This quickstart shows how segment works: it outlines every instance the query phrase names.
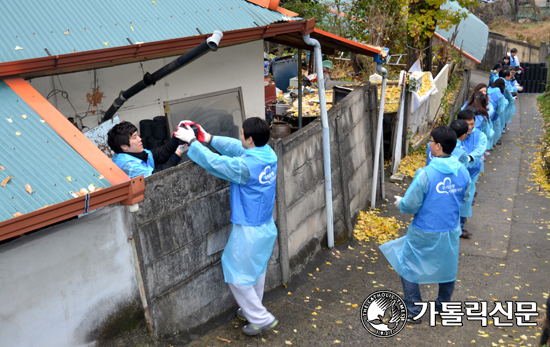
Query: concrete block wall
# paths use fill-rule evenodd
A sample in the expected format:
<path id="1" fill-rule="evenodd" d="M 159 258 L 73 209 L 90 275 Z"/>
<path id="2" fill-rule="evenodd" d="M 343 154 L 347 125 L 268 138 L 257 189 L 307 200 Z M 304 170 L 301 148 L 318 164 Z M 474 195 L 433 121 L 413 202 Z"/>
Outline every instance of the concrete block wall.
<path id="1" fill-rule="evenodd" d="M 279 218 L 278 228 L 280 237 L 286 234 L 286 240 L 280 240 L 281 263 L 286 263 L 284 257 L 288 257 L 288 269 L 282 268 L 284 283 L 294 274 L 299 273 L 311 257 L 326 245 L 325 240 L 327 230 L 326 223 L 325 188 L 321 122 L 319 118 L 300 131 L 284 139 L 274 141 L 274 147 L 279 157 L 278 194 L 277 214 Z M 339 243 L 351 237 L 355 220 L 360 210 L 367 206 L 370 192 L 372 174 L 375 130 L 377 113 L 376 87 L 369 85 L 358 88 L 345 98 L 341 104 L 328 111 L 329 120 L 331 151 L 331 171 L 335 243 Z"/>
<path id="2" fill-rule="evenodd" d="M 221 256 L 231 230 L 228 182 L 214 177 L 191 161 L 176 167 L 151 176 L 146 179 L 145 201 L 139 204 L 139 210 L 133 214 L 133 226 L 140 266 L 153 332 L 157 336 L 161 337 L 179 333 L 184 333 L 237 306 L 224 280 L 221 265 Z M 269 290 L 280 283 L 280 266 L 278 262 L 278 247 L 274 247 L 273 255 L 268 267 L 265 289 Z"/>
<path id="3" fill-rule="evenodd" d="M 184 334 L 229 310 L 235 308 L 236 304 L 223 277 L 221 255 L 231 230 L 229 196 L 229 183 L 216 178 L 192 162 L 189 162 L 146 178 L 145 201 L 139 204 L 139 210 L 132 214 L 132 224 L 145 296 L 153 333 L 160 337 L 180 333 Z M 275 218 L 279 234 L 268 267 L 265 290 L 290 281 L 292 275 L 300 272 L 303 267 L 326 243 L 326 220 L 324 170 L 321 121 L 317 119 L 302 130 L 284 139 L 270 142 L 279 156 Z M 354 90 L 341 104 L 329 110 L 331 145 L 332 185 L 335 240 L 341 242 L 351 237 L 354 223 L 359 211 L 366 208 L 370 194 L 377 109 L 377 88 L 369 85 Z"/>

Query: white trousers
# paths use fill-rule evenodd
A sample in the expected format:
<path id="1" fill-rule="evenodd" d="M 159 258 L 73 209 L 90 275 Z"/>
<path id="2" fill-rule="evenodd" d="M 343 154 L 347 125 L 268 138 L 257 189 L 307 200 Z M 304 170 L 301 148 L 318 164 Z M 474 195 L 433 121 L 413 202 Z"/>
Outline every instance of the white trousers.
<path id="1" fill-rule="evenodd" d="M 247 286 L 229 283 L 228 283 L 233 295 L 241 309 L 248 322 L 258 327 L 262 327 L 273 322 L 275 318 L 263 305 L 262 302 L 264 292 L 265 278 L 265 273 L 259 277 L 256 284 L 252 286 Z"/>

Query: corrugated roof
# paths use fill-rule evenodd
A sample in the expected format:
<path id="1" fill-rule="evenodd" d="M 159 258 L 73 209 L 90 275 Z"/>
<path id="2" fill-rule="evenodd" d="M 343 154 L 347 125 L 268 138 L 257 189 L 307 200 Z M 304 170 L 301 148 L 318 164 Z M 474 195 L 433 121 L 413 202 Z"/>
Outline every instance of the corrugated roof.
<path id="1" fill-rule="evenodd" d="M 291 20 L 282 14 L 242 0 L 119 0 L 115 1 L 99 0 L 26 0 L 20 1 L 3 2 L 0 17 L 0 29 L 2 36 L 0 43 L 0 62 L 14 61 L 108 48 L 126 46 L 140 42 L 153 42 L 212 33 L 215 30 L 227 31 L 265 26 L 277 22 Z"/>
<path id="2" fill-rule="evenodd" d="M 95 169 L 80 155 L 46 122 L 4 82 L 0 80 L 0 167 L 0 181 L 4 181 L 9 176 L 14 176 L 4 187 L 0 187 L 0 222 L 12 218 L 15 213 L 20 212 L 24 214 L 34 211 L 45 206 L 62 202 L 72 198 L 69 192 L 79 192 L 81 188 L 87 188 L 91 183 L 95 186 L 104 188 L 112 186 L 107 179 L 98 179 L 102 175 Z M 32 188 L 32 195 L 26 189 L 26 183 Z"/>
<path id="3" fill-rule="evenodd" d="M 448 1 L 440 7 L 441 9 L 448 10 L 455 12 L 459 10 L 468 12 L 468 17 L 460 22 L 458 26 L 458 33 L 454 43 L 458 47 L 480 61 L 482 60 L 487 48 L 489 29 L 487 25 L 466 9 L 462 8 L 456 1 Z M 451 38 L 455 30 L 455 25 L 448 30 L 436 29 L 437 33 L 447 40 Z"/>

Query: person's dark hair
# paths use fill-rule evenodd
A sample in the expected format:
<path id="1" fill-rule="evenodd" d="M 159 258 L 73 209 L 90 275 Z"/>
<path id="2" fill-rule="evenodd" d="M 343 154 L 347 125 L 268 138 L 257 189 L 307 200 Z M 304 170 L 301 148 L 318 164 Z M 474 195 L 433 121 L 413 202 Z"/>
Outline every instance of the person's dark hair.
<path id="1" fill-rule="evenodd" d="M 503 94 L 505 89 L 505 84 L 504 80 L 503 80 L 499 78 L 500 79 L 498 79 L 490 85 L 490 87 L 497 88 L 499 88 Z"/>
<path id="2" fill-rule="evenodd" d="M 443 152 L 446 154 L 451 154 L 456 147 L 457 137 L 456 132 L 451 128 L 447 126 L 439 126 L 431 131 L 431 136 L 435 143 L 439 143 L 442 147 Z"/>
<path id="3" fill-rule="evenodd" d="M 506 55 L 507 56 L 505 56 L 502 58 L 503 66 L 509 66 L 510 64 L 510 57 Z M 505 62 L 505 60 L 508 60 L 508 63 Z"/>
<path id="4" fill-rule="evenodd" d="M 459 138 L 468 132 L 469 128 L 468 124 L 465 120 L 461 119 L 458 119 L 453 121 L 450 125 L 450 126 L 455 132 L 457 136 L 457 140 Z"/>
<path id="5" fill-rule="evenodd" d="M 483 93 L 478 91 L 474 93 L 470 99 L 470 100 L 467 105 L 467 108 L 472 108 L 476 115 L 481 115 L 487 118 L 489 118 L 488 112 L 487 111 L 488 99 Z"/>
<path id="6" fill-rule="evenodd" d="M 492 70 L 496 70 L 503 67 L 503 63 L 499 62 L 497 62 L 493 68 Z"/>
<path id="7" fill-rule="evenodd" d="M 256 117 L 252 117 L 245 120 L 242 126 L 245 139 L 252 138 L 256 147 L 260 147 L 266 145 L 270 138 L 270 129 L 268 123 L 264 120 L 260 118 Z"/>
<path id="8" fill-rule="evenodd" d="M 111 128 L 108 133 L 108 137 L 107 141 L 110 148 L 116 153 L 123 153 L 121 146 L 122 145 L 130 146 L 129 141 L 131 137 L 138 129 L 130 122 L 125 121 L 118 124 Z"/>
<path id="9" fill-rule="evenodd" d="M 512 70 L 516 72 L 520 70 L 520 67 L 518 66 L 512 66 L 510 67 L 511 71 L 512 71 Z"/>
<path id="10" fill-rule="evenodd" d="M 508 66 L 507 68 L 503 68 L 499 73 L 499 77 L 503 78 L 511 76 L 510 75 L 510 69 Z"/>
<path id="11" fill-rule="evenodd" d="M 486 88 L 487 90 L 487 85 L 483 83 L 479 83 L 474 89 L 469 99 L 468 98 L 467 106 L 473 103 L 473 101 L 474 97 L 477 92 L 480 92 L 481 89 Z"/>
<path id="12" fill-rule="evenodd" d="M 475 119 L 475 113 L 472 109 L 471 107 L 468 107 L 458 113 L 457 118 L 457 119 L 468 120 Z"/>
<path id="13" fill-rule="evenodd" d="M 509 51 L 512 53 L 517 53 L 518 52 L 517 48 L 513 48 Z"/>

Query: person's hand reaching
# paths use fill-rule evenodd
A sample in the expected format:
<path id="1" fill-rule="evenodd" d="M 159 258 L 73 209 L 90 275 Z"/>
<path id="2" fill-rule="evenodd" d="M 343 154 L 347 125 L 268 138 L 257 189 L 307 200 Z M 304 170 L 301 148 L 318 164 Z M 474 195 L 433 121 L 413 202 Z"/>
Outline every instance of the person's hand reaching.
<path id="1" fill-rule="evenodd" d="M 185 127 L 180 127 L 174 134 L 177 138 L 186 143 L 190 143 L 192 140 L 196 138 L 194 132 L 190 127 L 191 126 L 187 126 Z"/>
<path id="2" fill-rule="evenodd" d="M 399 208 L 399 204 L 402 198 L 403 197 L 398 196 L 394 196 L 395 200 L 396 199 L 394 203 L 395 206 Z"/>

